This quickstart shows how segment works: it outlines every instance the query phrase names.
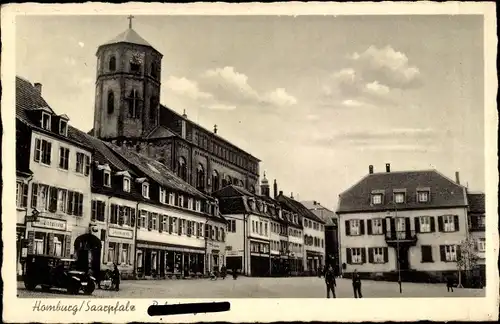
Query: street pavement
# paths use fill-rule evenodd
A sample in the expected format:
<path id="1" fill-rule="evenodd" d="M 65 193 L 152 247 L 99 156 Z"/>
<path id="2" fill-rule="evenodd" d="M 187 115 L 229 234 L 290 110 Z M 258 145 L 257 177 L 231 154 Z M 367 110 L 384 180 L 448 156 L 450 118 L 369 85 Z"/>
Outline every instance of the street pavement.
<path id="1" fill-rule="evenodd" d="M 172 280 L 130 280 L 122 281 L 119 292 L 95 289 L 92 297 L 97 298 L 200 298 L 306 298 L 326 298 L 326 290 L 324 278 L 312 277 L 264 278 L 239 277 L 234 281 L 232 277 L 228 277 L 224 280 L 220 279 L 214 280 L 206 279 Z M 394 282 L 371 281 L 365 280 L 362 284 L 363 298 L 434 297 L 485 297 L 485 289 L 473 289 L 455 288 L 453 292 L 447 292 L 445 284 L 428 284 L 402 283 L 403 293 L 400 295 L 398 284 Z M 67 295 L 65 291 L 54 289 L 49 292 L 42 292 L 39 287 L 33 292 L 26 290 L 22 282 L 18 282 L 18 297 L 25 298 L 52 298 L 77 297 L 71 295 Z M 336 298 L 354 298 L 350 279 L 337 279 Z M 89 296 L 80 295 L 79 298 L 89 298 Z"/>

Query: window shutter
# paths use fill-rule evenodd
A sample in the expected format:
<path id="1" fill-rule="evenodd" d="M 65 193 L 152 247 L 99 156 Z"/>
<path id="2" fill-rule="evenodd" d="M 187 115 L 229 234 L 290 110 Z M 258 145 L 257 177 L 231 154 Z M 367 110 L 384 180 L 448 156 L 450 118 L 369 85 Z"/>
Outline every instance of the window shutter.
<path id="1" fill-rule="evenodd" d="M 163 220 L 165 216 L 160 214 L 158 215 L 159 219 L 159 223 L 158 230 L 160 233 L 163 231 Z"/>
<path id="2" fill-rule="evenodd" d="M 97 208 L 97 206 L 98 202 L 94 200 L 92 200 L 91 205 L 91 220 L 94 221 L 96 220 Z"/>
<path id="3" fill-rule="evenodd" d="M 177 228 L 178 235 L 181 235 L 182 233 L 182 221 L 179 217 L 178 221 Z"/>
<path id="4" fill-rule="evenodd" d="M 124 220 L 125 206 L 118 206 L 118 223 L 120 226 L 124 224 Z"/>
<path id="5" fill-rule="evenodd" d="M 346 248 L 346 260 L 347 264 L 351 264 L 352 262 L 351 250 L 350 248 Z"/>
<path id="6" fill-rule="evenodd" d="M 445 247 L 444 245 L 440 245 L 440 255 L 441 261 L 444 261 L 442 262 L 446 261 Z"/>
<path id="7" fill-rule="evenodd" d="M 443 220 L 443 216 L 438 216 L 438 230 L 439 232 L 443 232 L 444 230 Z"/>
<path id="8" fill-rule="evenodd" d="M 431 232 L 435 232 L 435 218 L 436 217 L 432 216 L 430 218 L 430 230 Z"/>
<path id="9" fill-rule="evenodd" d="M 384 257 L 384 262 L 387 263 L 388 263 L 389 259 L 388 261 L 388 247 L 384 247 L 383 249 Z"/>
<path id="10" fill-rule="evenodd" d="M 169 234 L 172 234 L 173 228 L 173 219 L 170 217 L 169 216 L 168 223 L 168 227 L 169 225 L 168 230 Z"/>
<path id="11" fill-rule="evenodd" d="M 456 245 L 456 256 L 457 260 L 461 260 L 461 247 L 460 245 Z"/>
<path id="12" fill-rule="evenodd" d="M 396 229 L 396 222 L 394 218 L 389 218 L 390 228 L 390 232 L 392 233 L 391 236 L 394 235 L 395 235 Z"/>
<path id="13" fill-rule="evenodd" d="M 365 224 L 364 220 L 360 220 L 360 235 L 364 235 L 365 233 Z"/>
<path id="14" fill-rule="evenodd" d="M 53 256 L 55 251 L 54 240 L 54 234 L 52 233 L 48 233 L 48 255 Z"/>
<path id="15" fill-rule="evenodd" d="M 65 251 L 65 257 L 68 258 L 70 257 L 71 251 L 71 235 L 65 235 L 65 241 L 64 245 Z"/>
<path id="16" fill-rule="evenodd" d="M 38 187 L 38 185 L 37 183 L 33 183 L 32 186 L 32 191 L 31 206 L 32 208 L 36 208 L 37 206 Z"/>
<path id="17" fill-rule="evenodd" d="M 368 248 L 368 262 L 370 263 L 374 263 L 374 249 L 372 248 Z"/>
<path id="18" fill-rule="evenodd" d="M 51 142 L 47 142 L 47 149 L 46 153 L 47 155 L 47 159 L 46 161 L 49 166 L 51 163 L 51 151 L 52 153 L 51 146 L 52 146 Z"/>
<path id="19" fill-rule="evenodd" d="M 78 196 L 79 197 L 78 202 L 78 216 L 82 216 L 83 214 L 83 194 L 79 193 Z"/>
<path id="20" fill-rule="evenodd" d="M 148 229 L 150 232 L 152 228 L 152 213 L 148 212 L 147 213 Z"/>
<path id="21" fill-rule="evenodd" d="M 28 205 L 28 193 L 29 185 L 27 184 L 23 184 L 23 192 L 22 203 L 22 207 L 27 207 Z"/>
<path id="22" fill-rule="evenodd" d="M 369 219 L 367 221 L 367 234 L 370 235 L 372 234 L 372 221 L 373 220 Z"/>
<path id="23" fill-rule="evenodd" d="M 105 241 L 106 237 L 106 231 L 105 229 L 101 229 L 100 235 L 100 239 L 101 241 Z"/>
<path id="24" fill-rule="evenodd" d="M 350 236 L 350 224 L 349 220 L 346 220 L 345 223 L 345 228 L 346 236 Z"/>
<path id="25" fill-rule="evenodd" d="M 40 161 L 41 147 L 41 143 L 40 139 L 35 139 L 35 145 L 34 160 L 35 162 L 39 162 Z"/>
<path id="26" fill-rule="evenodd" d="M 415 217 L 414 220 L 415 227 L 415 231 L 416 233 L 420 233 L 420 226 L 419 217 Z"/>
<path id="27" fill-rule="evenodd" d="M 382 228 L 383 234 L 386 234 L 387 232 L 387 221 L 386 219 L 382 219 Z"/>
<path id="28" fill-rule="evenodd" d="M 409 217 L 405 217 L 405 229 L 406 233 L 411 233 L 411 226 L 410 219 Z"/>
<path id="29" fill-rule="evenodd" d="M 455 231 L 459 231 L 460 230 L 459 225 L 459 219 L 458 215 L 454 215 L 454 221 Z"/>
<path id="30" fill-rule="evenodd" d="M 100 220 L 104 222 L 108 221 L 106 219 L 106 204 L 105 202 L 101 202 L 101 209 Z"/>
<path id="31" fill-rule="evenodd" d="M 136 218 L 136 212 L 135 208 L 131 208 L 131 209 L 130 226 L 133 227 L 135 226 Z"/>
<path id="32" fill-rule="evenodd" d="M 90 157 L 86 155 L 85 156 L 85 175 L 88 176 L 90 172 Z"/>
<path id="33" fill-rule="evenodd" d="M 28 231 L 28 246 L 27 250 L 28 254 L 33 254 L 34 252 L 34 244 L 35 232 L 33 231 Z"/>
<path id="34" fill-rule="evenodd" d="M 366 250 L 363 246 L 363 248 L 361 248 L 361 252 L 362 262 L 363 264 L 366 263 Z"/>

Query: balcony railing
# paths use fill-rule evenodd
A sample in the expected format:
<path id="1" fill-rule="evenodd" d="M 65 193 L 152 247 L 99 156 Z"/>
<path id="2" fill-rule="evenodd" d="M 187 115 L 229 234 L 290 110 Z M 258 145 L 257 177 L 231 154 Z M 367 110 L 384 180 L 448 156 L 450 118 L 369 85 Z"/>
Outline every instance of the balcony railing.
<path id="1" fill-rule="evenodd" d="M 403 242 L 408 241 L 416 241 L 417 238 L 414 230 L 409 230 L 405 231 L 387 231 L 385 235 L 386 241 L 399 241 Z"/>
<path id="2" fill-rule="evenodd" d="M 470 231 L 475 232 L 480 232 L 485 231 L 485 226 L 483 225 L 473 225 L 470 227 Z"/>

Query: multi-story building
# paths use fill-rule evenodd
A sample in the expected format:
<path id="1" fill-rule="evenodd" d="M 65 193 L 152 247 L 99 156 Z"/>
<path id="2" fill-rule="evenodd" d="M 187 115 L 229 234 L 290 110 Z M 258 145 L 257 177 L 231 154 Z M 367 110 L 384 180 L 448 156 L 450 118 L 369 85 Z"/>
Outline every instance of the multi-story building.
<path id="1" fill-rule="evenodd" d="M 467 211 L 467 196 L 465 187 L 434 170 L 391 172 L 389 163 L 385 172 L 373 173 L 373 166 L 369 166 L 369 174 L 340 195 L 338 208 L 341 249 L 341 259 L 344 275 L 348 275 L 356 269 L 362 275 L 369 277 L 378 277 L 397 278 L 400 273 L 403 280 L 407 277 L 415 280 L 420 277 L 424 280 L 439 280 L 443 275 L 457 270 L 456 260 L 460 253 L 459 246 L 468 234 Z"/>
<path id="2" fill-rule="evenodd" d="M 41 254 L 53 256 L 67 257 L 87 254 L 88 258 L 79 258 L 79 260 L 93 260 L 100 248 L 100 242 L 90 235 L 89 225 L 90 221 L 91 180 L 91 148 L 68 137 L 68 117 L 64 115 L 57 115 L 42 97 L 42 84 L 33 85 L 28 81 L 18 77 L 16 81 L 16 116 L 17 138 L 18 172 L 17 197 L 18 210 L 17 221 L 19 230 L 25 229 L 25 245 L 21 245 L 21 259 L 28 254 Z"/>
<path id="3" fill-rule="evenodd" d="M 485 226 L 486 222 L 485 213 L 485 193 L 474 193 L 468 192 L 467 197 L 468 202 L 469 206 L 468 212 L 469 228 L 469 232 L 471 237 L 475 243 L 475 254 L 479 257 L 478 263 L 481 273 L 482 277 L 485 278 L 485 253 L 486 249 Z"/>
<path id="4" fill-rule="evenodd" d="M 301 242 L 303 242 L 303 249 L 299 259 L 298 257 L 296 261 L 301 263 L 304 271 L 308 274 L 315 275 L 320 271 L 321 271 L 325 264 L 325 232 L 324 221 L 318 217 L 303 205 L 293 198 L 293 193 L 289 198 L 280 191 L 276 199 L 290 210 L 292 210 L 297 216 L 299 227 L 291 230 L 289 228 L 289 236 L 292 232 L 298 241 L 300 237 Z"/>
<path id="5" fill-rule="evenodd" d="M 94 126 L 90 133 L 97 137 L 121 146 L 123 145 L 157 160 L 166 165 L 182 179 L 203 192 L 213 192 L 228 184 L 238 185 L 251 192 L 256 192 L 259 178 L 259 160 L 221 137 L 217 135 L 217 126 L 212 132 L 188 119 L 186 114 L 181 115 L 169 108 L 160 104 L 161 72 L 162 54 L 134 31 L 130 23 L 129 29 L 110 41 L 100 46 L 97 51 L 97 73 L 95 103 Z"/>
<path id="6" fill-rule="evenodd" d="M 288 264 L 291 257 L 290 242 L 286 230 L 292 224 L 298 225 L 298 216 L 283 208 L 280 203 L 269 196 L 269 186 L 265 178 L 262 185 L 263 195 L 257 195 L 237 186 L 229 185 L 212 194 L 220 201 L 221 212 L 228 222 L 227 247 L 227 269 L 242 269 L 244 274 L 251 276 L 267 276 L 283 274 L 292 268 Z M 282 229 L 282 234 L 287 236 L 284 242 L 277 239 L 276 232 L 278 228 Z M 278 254 L 280 260 L 275 260 Z"/>
<path id="7" fill-rule="evenodd" d="M 338 239 L 338 216 L 334 212 L 327 208 L 323 206 L 317 201 L 303 201 L 302 204 L 311 211 L 318 217 L 325 222 L 324 229 L 325 227 L 325 247 L 326 263 L 331 264 L 337 273 L 340 273 L 341 268 L 341 264 L 339 259 L 340 251 L 340 247 Z"/>

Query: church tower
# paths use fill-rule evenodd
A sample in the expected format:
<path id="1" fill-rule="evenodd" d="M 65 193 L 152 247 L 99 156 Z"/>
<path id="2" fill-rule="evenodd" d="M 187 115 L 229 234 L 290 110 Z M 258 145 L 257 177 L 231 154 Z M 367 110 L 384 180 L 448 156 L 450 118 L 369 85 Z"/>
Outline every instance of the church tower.
<path id="1" fill-rule="evenodd" d="M 115 38 L 99 47 L 96 54 L 97 58 L 96 90 L 95 97 L 94 130 L 93 134 L 99 138 L 104 139 L 123 138 L 121 137 L 135 138 L 144 136 L 158 124 L 159 114 L 161 76 L 161 66 L 162 54 L 155 49 L 132 29 L 132 22 L 133 16 L 129 16 L 129 28 Z"/>

